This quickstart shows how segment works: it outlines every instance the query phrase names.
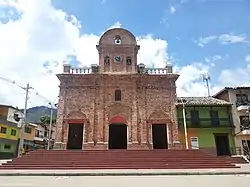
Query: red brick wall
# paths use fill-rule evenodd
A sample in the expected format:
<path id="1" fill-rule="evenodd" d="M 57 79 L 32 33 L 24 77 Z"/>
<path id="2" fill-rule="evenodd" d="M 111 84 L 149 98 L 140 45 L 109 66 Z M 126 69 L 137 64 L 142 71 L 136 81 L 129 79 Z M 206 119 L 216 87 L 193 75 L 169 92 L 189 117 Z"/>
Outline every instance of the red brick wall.
<path id="1" fill-rule="evenodd" d="M 68 120 L 80 120 L 84 121 L 84 148 L 89 149 L 106 149 L 108 140 L 108 130 L 109 120 L 116 116 L 121 116 L 127 121 L 128 129 L 128 148 L 151 148 L 152 144 L 151 129 L 151 124 L 158 123 L 167 123 L 169 131 L 169 147 L 172 147 L 172 142 L 178 140 L 178 129 L 175 112 L 176 92 L 175 80 L 179 77 L 175 74 L 155 75 L 137 74 L 137 54 L 140 47 L 137 45 L 135 37 L 129 31 L 122 29 L 112 29 L 103 34 L 97 47 L 99 54 L 99 73 L 95 74 L 62 74 L 58 75 L 60 82 L 60 96 L 58 108 L 57 131 L 55 147 L 59 145 L 64 149 L 67 143 L 68 129 Z M 122 93 L 122 102 L 115 102 L 114 93 L 116 89 L 120 89 Z M 121 45 L 114 45 L 114 39 L 116 35 L 120 35 L 122 41 Z M 104 59 L 107 54 L 110 58 L 110 63 L 109 68 L 105 67 Z M 119 64 L 113 60 L 116 55 L 122 56 L 122 60 Z M 127 65 L 125 60 L 127 56 L 132 57 L 132 65 Z"/>
<path id="2" fill-rule="evenodd" d="M 169 126 L 169 134 L 171 142 L 178 139 L 178 129 L 175 114 L 175 102 L 176 96 L 174 83 L 178 75 L 171 74 L 162 76 L 140 75 L 111 75 L 97 74 L 95 75 L 60 75 L 58 76 L 61 81 L 60 96 L 58 109 L 57 132 L 56 142 L 57 141 L 67 142 L 67 132 L 68 130 L 67 119 L 82 119 L 89 122 L 88 127 L 85 123 L 85 143 L 102 143 L 108 141 L 108 130 L 109 120 L 116 116 L 123 116 L 128 123 L 129 134 L 128 138 L 129 142 L 137 143 L 139 144 L 152 142 L 151 133 L 151 123 L 167 123 Z M 120 89 L 122 92 L 122 101 L 115 102 L 114 93 L 116 89 Z"/>

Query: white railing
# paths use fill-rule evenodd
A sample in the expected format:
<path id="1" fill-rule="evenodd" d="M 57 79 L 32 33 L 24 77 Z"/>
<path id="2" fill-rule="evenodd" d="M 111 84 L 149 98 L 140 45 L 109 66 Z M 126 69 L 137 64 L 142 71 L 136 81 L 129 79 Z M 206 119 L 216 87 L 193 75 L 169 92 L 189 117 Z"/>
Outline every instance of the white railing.
<path id="1" fill-rule="evenodd" d="M 71 68 L 70 71 L 71 74 L 91 74 L 92 73 L 92 69 L 90 68 Z"/>
<path id="2" fill-rule="evenodd" d="M 98 65 L 92 65 L 91 67 L 77 68 L 73 68 L 69 65 L 64 65 L 64 73 L 75 74 L 91 74 L 96 72 L 92 72 L 97 70 L 98 73 Z M 172 71 L 172 67 L 160 68 L 145 68 L 145 64 L 144 66 L 141 70 L 145 73 L 147 74 L 160 75 L 166 74 L 173 73 Z"/>
<path id="3" fill-rule="evenodd" d="M 171 71 L 167 68 L 146 68 L 145 70 L 147 74 L 166 74 L 171 73 L 173 72 L 169 72 Z"/>

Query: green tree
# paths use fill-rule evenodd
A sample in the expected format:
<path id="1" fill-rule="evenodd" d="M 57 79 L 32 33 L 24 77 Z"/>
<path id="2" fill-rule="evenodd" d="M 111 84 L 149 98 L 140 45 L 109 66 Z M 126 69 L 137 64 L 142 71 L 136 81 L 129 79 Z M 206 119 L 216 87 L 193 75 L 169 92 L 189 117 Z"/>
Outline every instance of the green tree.
<path id="1" fill-rule="evenodd" d="M 48 116 L 42 116 L 40 117 L 40 121 L 41 123 L 46 125 L 49 124 L 50 124 L 50 116 L 46 115 Z M 56 121 L 56 119 L 53 118 L 52 121 L 53 125 Z"/>

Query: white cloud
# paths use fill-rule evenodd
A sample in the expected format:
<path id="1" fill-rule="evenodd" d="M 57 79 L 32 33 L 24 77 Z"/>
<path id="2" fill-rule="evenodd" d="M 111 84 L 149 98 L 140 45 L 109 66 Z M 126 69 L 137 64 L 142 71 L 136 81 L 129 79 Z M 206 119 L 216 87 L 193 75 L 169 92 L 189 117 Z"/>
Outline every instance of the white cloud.
<path id="1" fill-rule="evenodd" d="M 211 57 L 206 57 L 205 60 L 206 62 L 211 63 L 212 63 L 223 58 L 222 57 L 221 55 L 215 55 Z"/>
<path id="2" fill-rule="evenodd" d="M 222 71 L 219 77 L 219 81 L 220 81 L 222 85 L 233 86 L 249 86 L 250 78 L 250 64 L 248 64 L 245 68 L 227 69 Z"/>
<path id="3" fill-rule="evenodd" d="M 170 6 L 169 10 L 171 14 L 174 14 L 176 12 L 176 8 L 174 6 Z"/>
<path id="4" fill-rule="evenodd" d="M 121 28 L 122 24 L 118 21 L 116 22 L 110 27 L 107 29 L 120 28 Z"/>
<path id="5" fill-rule="evenodd" d="M 195 43 L 199 44 L 197 45 L 201 47 L 202 47 L 206 46 L 204 45 L 207 44 L 216 39 L 218 37 L 214 36 L 208 36 L 206 37 L 201 37 L 197 40 L 195 40 Z"/>
<path id="6" fill-rule="evenodd" d="M 81 66 L 88 66 L 98 62 L 98 54 L 96 48 L 100 35 L 90 34 L 80 34 L 80 28 L 81 26 L 76 17 L 54 8 L 49 0 L 24 0 L 8 1 L 2 1 L 1 5 L 5 2 L 4 6 L 10 6 L 20 13 L 20 19 L 11 20 L 7 23 L 0 22 L 0 64 L 0 75 L 11 80 L 16 80 L 24 85 L 29 82 L 40 94 L 53 101 L 57 98 L 59 82 L 54 74 L 62 72 L 62 65 L 64 60 L 70 60 L 69 55 L 75 56 Z M 201 63 L 195 63 L 183 67 L 175 66 L 174 69 L 178 71 L 181 75 L 177 83 L 177 90 L 179 95 L 188 95 L 197 96 L 206 95 L 206 89 L 201 77 L 203 73 L 209 71 L 212 65 L 205 65 Z M 147 66 L 162 67 L 171 59 L 168 52 L 168 44 L 166 40 L 159 39 L 149 34 L 144 36 L 137 36 L 138 42 L 141 47 L 138 58 L 139 63 L 143 61 Z M 15 106 L 24 107 L 24 91 L 11 83 L 0 80 L 0 103 L 10 104 Z M 40 97 L 36 96 L 35 92 L 31 92 L 29 106 L 40 105 L 46 105 L 48 102 Z M 117 22 L 110 28 L 121 27 L 121 23 Z"/>
<path id="7" fill-rule="evenodd" d="M 250 63 L 250 55 L 248 55 L 245 57 L 245 61 L 249 63 Z"/>
<path id="8" fill-rule="evenodd" d="M 106 2 L 106 0 L 101 0 L 101 4 L 105 4 Z"/>
<path id="9" fill-rule="evenodd" d="M 238 43 L 242 43 L 246 42 L 246 37 L 243 35 L 235 35 L 231 33 L 229 34 L 223 34 L 219 36 L 218 37 L 218 41 L 222 44 Z"/>
<path id="10" fill-rule="evenodd" d="M 232 33 L 228 33 L 230 34 L 223 34 L 218 36 L 214 35 L 203 37 L 201 37 L 196 40 L 194 40 L 195 44 L 196 42 L 198 46 L 203 47 L 207 44 L 211 42 L 216 41 L 221 44 L 225 44 L 242 43 L 248 43 L 248 42 L 245 36 L 243 35 L 235 35 Z"/>
<path id="11" fill-rule="evenodd" d="M 190 1 L 188 0 L 181 0 L 180 3 L 183 4 L 188 3 Z"/>

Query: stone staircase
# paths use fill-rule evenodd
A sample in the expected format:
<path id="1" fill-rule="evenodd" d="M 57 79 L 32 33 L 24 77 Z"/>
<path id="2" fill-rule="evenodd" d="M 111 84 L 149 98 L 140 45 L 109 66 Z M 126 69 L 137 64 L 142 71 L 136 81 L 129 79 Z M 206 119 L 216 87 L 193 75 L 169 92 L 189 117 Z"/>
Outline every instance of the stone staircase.
<path id="1" fill-rule="evenodd" d="M 0 168 L 1 170 L 8 169 L 24 169 L 37 170 L 41 169 L 48 170 L 53 170 L 96 169 L 194 169 L 217 168 L 237 168 L 230 160 L 217 157 L 199 150 L 102 150 L 85 151 L 79 150 L 75 151 L 71 150 L 40 150 L 27 153 L 27 154 L 21 157 L 13 159 L 13 161 L 3 164 Z"/>

